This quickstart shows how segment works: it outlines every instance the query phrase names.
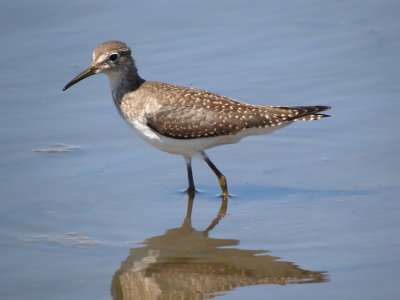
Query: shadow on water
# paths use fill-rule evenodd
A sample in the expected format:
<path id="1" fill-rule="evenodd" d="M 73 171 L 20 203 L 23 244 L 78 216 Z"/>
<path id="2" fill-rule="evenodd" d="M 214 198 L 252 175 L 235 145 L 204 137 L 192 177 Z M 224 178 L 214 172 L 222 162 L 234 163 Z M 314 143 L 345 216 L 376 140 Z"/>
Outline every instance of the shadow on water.
<path id="1" fill-rule="evenodd" d="M 181 227 L 170 229 L 162 235 L 149 238 L 144 241 L 145 247 L 132 248 L 127 258 L 113 276 L 111 287 L 111 292 L 114 300 L 147 299 L 208 299 L 223 295 L 237 287 L 264 284 L 275 284 L 284 285 L 289 284 L 318 283 L 328 281 L 325 272 L 303 270 L 291 262 L 279 261 L 277 257 L 266 255 L 268 251 L 262 250 L 246 250 L 230 247 L 238 245 L 240 241 L 235 239 L 218 239 L 209 237 L 209 233 L 220 221 L 224 217 L 227 207 L 227 201 L 223 200 L 217 215 L 205 230 L 197 230 L 192 227 L 191 217 L 194 197 L 189 197 L 188 202 L 187 212 Z"/>

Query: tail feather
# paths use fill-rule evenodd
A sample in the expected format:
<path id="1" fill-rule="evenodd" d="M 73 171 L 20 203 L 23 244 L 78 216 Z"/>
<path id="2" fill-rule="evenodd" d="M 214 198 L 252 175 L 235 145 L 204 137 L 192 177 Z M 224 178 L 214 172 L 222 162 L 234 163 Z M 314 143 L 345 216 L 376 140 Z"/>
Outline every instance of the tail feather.
<path id="1" fill-rule="evenodd" d="M 291 118 L 291 121 L 303 121 L 318 120 L 326 117 L 330 117 L 330 115 L 324 114 L 322 114 L 318 113 L 327 110 L 328 110 L 332 107 L 328 106 L 299 106 L 297 107 L 279 107 L 280 109 L 284 109 L 292 112 L 295 111 L 295 115 Z"/>
<path id="2" fill-rule="evenodd" d="M 294 122 L 301 121 L 305 121 L 318 120 L 326 117 L 330 117 L 330 115 L 322 114 L 313 114 L 315 115 L 304 116 L 306 117 L 298 118 L 293 120 Z"/>

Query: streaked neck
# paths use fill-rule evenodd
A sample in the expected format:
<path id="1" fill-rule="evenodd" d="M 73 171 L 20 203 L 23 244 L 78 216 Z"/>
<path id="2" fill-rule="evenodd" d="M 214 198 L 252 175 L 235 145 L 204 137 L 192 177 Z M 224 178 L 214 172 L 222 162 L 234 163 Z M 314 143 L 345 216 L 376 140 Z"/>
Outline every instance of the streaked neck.
<path id="1" fill-rule="evenodd" d="M 125 94 L 129 93 L 137 89 L 144 81 L 138 74 L 136 67 L 133 65 L 128 68 L 118 71 L 120 72 L 115 72 L 107 74 L 109 78 L 112 95 L 115 104 L 119 107 L 123 98 Z"/>

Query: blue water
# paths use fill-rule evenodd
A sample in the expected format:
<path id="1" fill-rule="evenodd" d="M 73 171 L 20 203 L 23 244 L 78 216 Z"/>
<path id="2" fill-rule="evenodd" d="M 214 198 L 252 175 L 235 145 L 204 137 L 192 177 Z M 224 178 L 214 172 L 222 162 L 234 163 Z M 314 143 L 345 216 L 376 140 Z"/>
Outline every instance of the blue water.
<path id="1" fill-rule="evenodd" d="M 113 294 L 115 299 L 142 299 L 144 295 L 125 288 L 124 296 L 114 294 L 119 281 L 128 285 L 143 279 L 155 294 L 147 299 L 161 299 L 177 287 L 188 290 L 198 282 L 226 283 L 225 287 L 214 287 L 212 295 L 222 299 L 294 299 L 398 299 L 400 234 L 399 161 L 400 62 L 399 55 L 400 6 L 397 1 L 208 1 L 120 1 L 10 1 L 3 3 L 0 13 L 1 68 L 0 129 L 0 294 L 2 299 L 111 299 Z M 227 177 L 232 198 L 228 205 L 228 215 L 205 235 L 204 231 L 216 216 L 220 206 L 218 181 L 202 161 L 193 162 L 195 181 L 201 192 L 195 197 L 190 226 L 181 226 L 187 212 L 187 197 L 179 191 L 186 187 L 186 172 L 182 158 L 164 153 L 150 147 L 133 134 L 116 113 L 105 76 L 93 76 L 63 93 L 61 87 L 90 64 L 92 49 L 100 43 L 114 38 L 131 45 L 142 78 L 206 89 L 247 102 L 269 105 L 330 105 L 332 118 L 295 124 L 265 137 L 250 137 L 238 144 L 211 149 L 209 156 Z M 204 270 L 221 272 L 219 277 L 202 277 L 186 262 L 203 261 Z M 302 271 L 319 282 L 298 284 L 285 278 Z M 239 271 L 252 275 L 235 284 Z M 222 272 L 221 264 L 231 271 Z"/>

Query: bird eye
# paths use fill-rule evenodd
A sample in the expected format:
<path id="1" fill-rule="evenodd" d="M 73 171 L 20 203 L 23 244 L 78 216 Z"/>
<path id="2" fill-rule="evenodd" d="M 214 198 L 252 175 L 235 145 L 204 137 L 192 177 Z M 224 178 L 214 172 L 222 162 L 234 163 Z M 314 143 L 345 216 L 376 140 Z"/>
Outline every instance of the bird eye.
<path id="1" fill-rule="evenodd" d="M 110 61 L 115 62 L 119 59 L 119 55 L 118 53 L 114 53 L 110 55 L 109 58 Z"/>

